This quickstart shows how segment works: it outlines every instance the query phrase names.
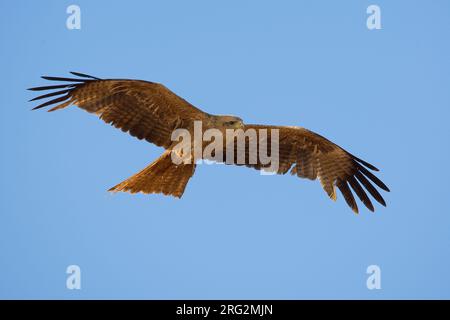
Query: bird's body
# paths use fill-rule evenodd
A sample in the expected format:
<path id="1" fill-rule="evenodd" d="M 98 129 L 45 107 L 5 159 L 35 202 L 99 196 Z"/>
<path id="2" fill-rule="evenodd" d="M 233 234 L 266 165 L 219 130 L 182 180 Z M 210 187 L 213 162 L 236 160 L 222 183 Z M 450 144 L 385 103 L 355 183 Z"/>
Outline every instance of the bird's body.
<path id="1" fill-rule="evenodd" d="M 103 120 L 140 139 L 144 139 L 166 149 L 162 156 L 140 172 L 114 187 L 110 191 L 121 191 L 151 193 L 159 193 L 181 197 L 189 180 L 195 172 L 196 160 L 211 158 L 202 153 L 196 153 L 193 145 L 189 148 L 192 158 L 190 162 L 174 163 L 173 152 L 179 142 L 173 139 L 173 133 L 179 130 L 195 135 L 196 123 L 201 123 L 201 137 L 210 129 L 216 130 L 223 135 L 223 155 L 230 142 L 225 140 L 228 130 L 255 131 L 256 135 L 246 136 L 243 141 L 244 150 L 237 145 L 233 145 L 235 158 L 241 151 L 245 160 L 240 162 L 229 162 L 222 158 L 223 162 L 248 166 L 259 170 L 264 169 L 280 174 L 290 173 L 297 176 L 314 180 L 318 178 L 330 198 L 336 199 L 335 187 L 339 188 L 349 206 L 357 213 L 358 208 L 350 187 L 371 212 L 374 208 L 363 187 L 380 203 L 385 205 L 385 201 L 372 183 L 386 191 L 390 190 L 367 169 L 378 171 L 374 166 L 354 156 L 322 136 L 301 127 L 255 125 L 246 124 L 238 117 L 212 115 L 202 111 L 160 84 L 146 81 L 122 79 L 100 79 L 80 73 L 72 73 L 80 78 L 73 79 L 52 77 L 43 77 L 44 79 L 68 82 L 60 85 L 30 88 L 35 91 L 59 89 L 57 91 L 37 97 L 31 100 L 60 96 L 33 108 L 36 109 L 56 104 L 50 111 L 61 109 L 73 104 L 89 112 L 97 115 Z M 276 149 L 279 165 L 274 169 L 258 157 L 252 162 L 251 146 L 256 146 L 258 150 L 267 145 L 267 154 L 273 154 Z M 201 139 L 201 149 L 207 148 L 210 141 Z M 217 147 L 212 155 L 217 156 Z M 216 162 L 218 157 L 212 157 Z"/>

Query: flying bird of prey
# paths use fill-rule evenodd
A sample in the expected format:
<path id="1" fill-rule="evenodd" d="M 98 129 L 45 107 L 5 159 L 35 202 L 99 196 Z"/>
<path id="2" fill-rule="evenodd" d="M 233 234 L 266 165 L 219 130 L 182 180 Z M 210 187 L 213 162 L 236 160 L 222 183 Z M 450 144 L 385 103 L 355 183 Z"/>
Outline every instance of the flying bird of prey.
<path id="1" fill-rule="evenodd" d="M 386 207 L 385 201 L 374 185 L 388 192 L 388 187 L 369 170 L 378 171 L 376 167 L 362 160 L 320 135 L 301 127 L 278 126 L 245 124 L 239 117 L 213 115 L 202 111 L 171 91 L 162 84 L 140 80 L 118 79 L 102 79 L 76 72 L 71 72 L 77 78 L 66 78 L 42 76 L 43 79 L 62 82 L 62 84 L 29 88 L 34 91 L 53 90 L 29 101 L 53 97 L 52 99 L 33 108 L 32 110 L 54 105 L 49 111 L 54 111 L 73 105 L 97 115 L 104 121 L 139 139 L 144 139 L 167 150 L 159 158 L 141 171 L 109 190 L 114 192 L 123 191 L 133 193 L 141 192 L 146 194 L 157 193 L 181 197 L 189 180 L 195 172 L 196 162 L 189 163 L 173 164 L 170 153 L 174 146 L 171 135 L 174 130 L 180 128 L 193 131 L 193 121 L 202 121 L 204 129 L 217 128 L 223 131 L 227 129 L 279 129 L 279 165 L 276 173 L 283 174 L 290 173 L 299 177 L 314 180 L 318 178 L 323 188 L 331 199 L 336 200 L 336 187 L 340 190 L 345 200 L 354 212 L 358 213 L 358 207 L 352 190 L 369 210 L 374 211 L 374 207 L 366 191 L 379 203 Z M 247 151 L 245 165 L 263 171 L 267 166 L 259 160 L 255 163 L 248 163 L 249 156 Z M 268 130 L 267 142 L 271 136 Z"/>

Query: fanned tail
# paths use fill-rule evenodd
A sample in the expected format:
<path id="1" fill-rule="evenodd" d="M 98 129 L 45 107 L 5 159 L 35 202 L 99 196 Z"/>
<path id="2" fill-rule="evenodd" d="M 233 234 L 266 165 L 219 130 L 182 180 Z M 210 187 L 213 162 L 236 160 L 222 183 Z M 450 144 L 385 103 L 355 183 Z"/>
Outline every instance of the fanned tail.
<path id="1" fill-rule="evenodd" d="M 195 164 L 184 164 L 176 165 L 172 162 L 171 155 L 171 150 L 166 150 L 162 156 L 141 171 L 110 189 L 107 191 L 116 192 L 122 191 L 125 192 L 136 193 L 141 192 L 145 194 L 158 193 L 162 193 L 166 195 L 171 195 L 175 197 L 181 198 L 188 182 L 194 173 L 195 169 Z"/>

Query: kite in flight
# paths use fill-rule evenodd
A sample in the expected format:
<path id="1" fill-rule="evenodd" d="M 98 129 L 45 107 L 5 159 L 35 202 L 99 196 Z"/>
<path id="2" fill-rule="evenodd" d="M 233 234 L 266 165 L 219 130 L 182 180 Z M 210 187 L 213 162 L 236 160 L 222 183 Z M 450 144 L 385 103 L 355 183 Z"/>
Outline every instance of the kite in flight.
<path id="1" fill-rule="evenodd" d="M 370 211 L 374 211 L 374 207 L 366 191 L 379 203 L 386 207 L 385 201 L 374 185 L 389 192 L 389 188 L 369 170 L 378 171 L 376 167 L 358 158 L 332 142 L 316 133 L 300 127 L 277 126 L 245 124 L 240 118 L 232 116 L 221 116 L 209 114 L 197 108 L 161 84 L 147 81 L 123 79 L 102 79 L 76 72 L 70 72 L 78 78 L 67 78 L 43 76 L 42 79 L 64 82 L 61 84 L 29 88 L 33 91 L 53 90 L 52 92 L 38 96 L 30 101 L 53 97 L 52 99 L 33 108 L 32 110 L 54 105 L 49 111 L 54 111 L 73 105 L 97 115 L 104 121 L 139 139 L 144 139 L 167 150 L 159 158 L 141 171 L 109 190 L 113 192 L 123 191 L 133 193 L 141 192 L 146 194 L 157 193 L 181 197 L 189 180 L 195 172 L 196 162 L 176 164 L 171 160 L 171 152 L 175 143 L 172 139 L 172 132 L 177 129 L 185 129 L 192 133 L 194 121 L 202 121 L 204 129 L 215 128 L 224 131 L 228 129 L 256 130 L 265 129 L 269 131 L 267 142 L 270 137 L 270 129 L 278 129 L 279 166 L 276 170 L 276 174 L 284 174 L 288 172 L 299 177 L 314 180 L 318 178 L 323 188 L 331 199 L 336 200 L 336 187 L 340 190 L 345 200 L 354 212 L 358 214 L 358 207 L 353 192 Z M 246 166 L 261 170 L 267 169 L 267 165 L 258 160 L 250 164 L 248 151 L 245 151 Z"/>

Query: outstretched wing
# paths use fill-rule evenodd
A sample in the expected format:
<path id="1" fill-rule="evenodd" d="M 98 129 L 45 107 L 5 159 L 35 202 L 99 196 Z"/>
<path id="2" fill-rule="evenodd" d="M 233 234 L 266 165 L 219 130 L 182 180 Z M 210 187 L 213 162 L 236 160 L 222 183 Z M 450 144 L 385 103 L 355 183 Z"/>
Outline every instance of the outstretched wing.
<path id="1" fill-rule="evenodd" d="M 358 209 L 352 190 L 370 211 L 374 211 L 374 207 L 366 191 L 382 205 L 386 206 L 385 201 L 373 184 L 384 190 L 389 191 L 388 187 L 372 173 L 368 170 L 379 171 L 376 167 L 354 156 L 332 142 L 321 136 L 304 128 L 296 127 L 269 126 L 261 125 L 246 125 L 244 131 L 255 129 L 258 141 L 254 142 L 259 153 L 261 145 L 266 144 L 268 155 L 272 155 L 271 134 L 271 129 L 278 129 L 279 141 L 279 164 L 276 173 L 283 174 L 288 172 L 299 177 L 314 180 L 318 178 L 323 188 L 331 199 L 336 200 L 335 186 L 339 189 L 347 203 L 356 214 Z M 250 164 L 249 151 L 253 137 L 249 134 L 245 141 L 245 165 L 260 170 L 270 170 L 270 163 L 263 164 L 258 155 L 256 163 Z M 235 140 L 235 163 L 237 163 L 237 154 L 241 149 Z M 261 134 L 261 129 L 266 129 L 267 134 Z"/>
<path id="2" fill-rule="evenodd" d="M 66 82 L 66 84 L 36 87 L 28 89 L 33 91 L 52 90 L 52 92 L 36 97 L 32 101 L 52 97 L 52 99 L 32 109 L 37 109 L 56 104 L 50 111 L 61 109 L 71 105 L 75 105 L 91 113 L 95 113 L 103 120 L 139 139 L 144 139 L 159 146 L 167 148 L 172 144 L 171 137 L 172 131 L 177 128 L 186 128 L 192 125 L 193 120 L 202 120 L 205 114 L 185 100 L 178 96 L 161 84 L 138 80 L 116 79 L 102 79 L 75 72 L 71 73 L 80 78 L 41 77 L 47 80 Z"/>

